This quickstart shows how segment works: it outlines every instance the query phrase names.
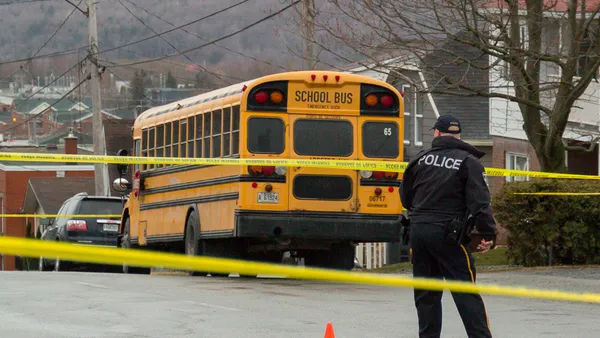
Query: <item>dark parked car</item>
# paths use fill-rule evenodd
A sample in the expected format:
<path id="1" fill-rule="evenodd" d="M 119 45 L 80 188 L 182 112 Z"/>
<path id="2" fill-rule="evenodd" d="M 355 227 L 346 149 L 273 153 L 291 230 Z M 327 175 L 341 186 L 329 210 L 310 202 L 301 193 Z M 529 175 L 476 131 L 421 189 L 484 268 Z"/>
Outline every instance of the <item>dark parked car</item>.
<path id="1" fill-rule="evenodd" d="M 41 240 L 52 241 L 70 242 L 82 245 L 91 245 L 116 247 L 120 224 L 120 217 L 77 217 L 71 215 L 120 215 L 123 209 L 123 202 L 120 197 L 97 196 L 89 196 L 85 193 L 80 193 L 65 201 L 58 212 L 56 218 L 42 230 Z M 56 271 L 66 271 L 77 266 L 95 266 L 88 263 L 62 261 L 57 258 L 49 258 L 39 257 L 39 271 L 49 271 L 51 266 Z M 117 267 L 109 267 L 112 269 L 117 270 Z M 60 217 L 64 215 L 69 217 Z"/>

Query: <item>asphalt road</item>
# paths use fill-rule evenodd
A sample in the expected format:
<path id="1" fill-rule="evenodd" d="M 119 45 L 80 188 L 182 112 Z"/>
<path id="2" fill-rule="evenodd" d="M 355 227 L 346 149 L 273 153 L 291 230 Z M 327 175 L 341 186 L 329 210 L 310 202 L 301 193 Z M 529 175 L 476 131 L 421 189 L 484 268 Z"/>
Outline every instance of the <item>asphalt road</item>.
<path id="1" fill-rule="evenodd" d="M 237 278 L 191 277 L 176 275 L 156 275 L 146 276 L 77 272 L 2 272 L 0 276 L 0 337 L 268 337 L 323 337 L 327 322 L 332 321 L 336 337 L 417 337 L 417 320 L 410 289 L 335 284 L 274 278 L 244 279 Z M 485 296 L 494 337 L 593 337 L 600 331 L 600 305 Z M 478 277 L 479 282 L 590 292 L 600 292 L 600 269 L 481 273 Z M 444 310 L 443 337 L 466 337 L 463 326 L 450 296 L 447 292 L 444 296 Z"/>

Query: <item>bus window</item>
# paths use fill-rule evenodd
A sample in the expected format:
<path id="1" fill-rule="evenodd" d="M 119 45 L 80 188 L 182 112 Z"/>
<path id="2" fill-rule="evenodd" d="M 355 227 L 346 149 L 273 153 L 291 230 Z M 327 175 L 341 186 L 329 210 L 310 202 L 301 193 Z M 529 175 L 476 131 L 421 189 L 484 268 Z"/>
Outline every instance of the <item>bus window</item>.
<path id="1" fill-rule="evenodd" d="M 332 156 L 350 156 L 353 152 L 353 125 L 348 121 L 315 120 L 299 119 L 294 124 L 294 151 L 299 155 Z"/>
<path id="2" fill-rule="evenodd" d="M 148 130 L 146 129 L 142 131 L 142 156 L 147 156 L 148 142 Z M 146 170 L 147 164 L 143 164 L 141 165 L 142 171 Z"/>
<path id="3" fill-rule="evenodd" d="M 156 131 L 156 157 L 164 157 L 164 125 L 158 125 Z M 163 166 L 164 165 L 158 164 L 157 163 L 156 167 L 159 168 Z"/>
<path id="4" fill-rule="evenodd" d="M 172 129 L 173 131 L 172 144 L 172 151 L 173 157 L 178 157 L 179 155 L 179 121 L 173 121 L 173 125 Z"/>
<path id="5" fill-rule="evenodd" d="M 149 139 L 148 152 L 148 156 L 150 157 L 154 157 L 155 155 L 155 128 L 150 128 L 148 132 Z M 148 169 L 153 169 L 155 165 L 153 164 L 148 164 Z"/>
<path id="6" fill-rule="evenodd" d="M 393 122 L 365 122 L 362 127 L 362 150 L 364 155 L 368 157 L 381 158 L 379 157 L 390 158 L 395 158 L 399 156 L 399 138 L 398 125 Z"/>
<path id="7" fill-rule="evenodd" d="M 138 139 L 136 139 L 134 145 L 134 153 L 136 157 L 139 157 L 141 153 L 141 148 L 140 150 L 141 145 L 141 141 Z M 140 164 L 136 163 L 134 165 L 134 172 L 137 172 L 139 169 L 140 171 Z"/>
<path id="8" fill-rule="evenodd" d="M 248 121 L 247 128 L 248 132 L 247 145 L 248 149 L 251 153 L 266 154 L 281 154 L 285 149 L 285 126 L 283 120 L 276 118 L 251 117 Z"/>
<path id="9" fill-rule="evenodd" d="M 186 157 L 186 151 L 187 147 L 186 142 L 187 144 L 187 119 L 183 119 L 181 120 L 180 121 L 180 157 Z"/>
<path id="10" fill-rule="evenodd" d="M 204 128 L 203 141 L 204 145 L 203 156 L 205 158 L 209 158 L 210 156 L 210 138 L 211 134 L 210 132 L 211 122 L 210 117 L 211 113 L 209 112 L 205 112 L 204 115 Z"/>
<path id="11" fill-rule="evenodd" d="M 221 157 L 221 133 L 222 127 L 221 123 L 222 121 L 221 114 L 221 110 L 216 110 L 212 112 L 212 157 Z"/>
<path id="12" fill-rule="evenodd" d="M 229 156 L 231 153 L 230 145 L 231 135 L 231 108 L 227 107 L 223 109 L 223 142 L 222 140 L 223 146 L 223 156 Z"/>
<path id="13" fill-rule="evenodd" d="M 194 124 L 194 117 L 189 117 L 188 120 L 188 129 L 187 148 L 188 146 L 187 153 L 187 157 L 192 158 L 194 157 L 194 129 L 195 131 Z"/>
<path id="14" fill-rule="evenodd" d="M 203 125 L 202 121 L 203 115 L 199 114 L 195 116 L 196 124 L 196 142 L 195 151 L 196 149 L 195 156 L 197 158 L 201 158 L 202 156 L 202 131 Z"/>
<path id="15" fill-rule="evenodd" d="M 239 139 L 240 111 L 240 107 L 241 106 L 237 105 L 232 107 L 232 154 L 235 155 L 239 154 Z"/>
<path id="16" fill-rule="evenodd" d="M 168 122 L 165 125 L 165 157 L 171 157 L 171 149 L 172 145 L 171 134 L 171 124 L 172 123 Z M 173 164 L 167 164 L 164 166 L 170 166 Z"/>

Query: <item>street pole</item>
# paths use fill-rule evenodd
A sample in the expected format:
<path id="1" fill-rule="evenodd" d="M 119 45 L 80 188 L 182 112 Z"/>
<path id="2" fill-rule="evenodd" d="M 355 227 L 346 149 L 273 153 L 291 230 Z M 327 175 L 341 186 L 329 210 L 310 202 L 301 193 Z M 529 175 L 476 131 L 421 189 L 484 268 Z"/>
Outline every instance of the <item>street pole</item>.
<path id="1" fill-rule="evenodd" d="M 304 53 L 304 70 L 313 70 L 316 63 L 316 48 L 314 39 L 315 37 L 315 0 L 303 0 L 304 8 L 303 18 L 304 28 L 304 37 L 303 41 Z"/>
<path id="2" fill-rule="evenodd" d="M 102 122 L 100 82 L 100 76 L 98 64 L 98 41 L 97 30 L 96 5 L 95 0 L 87 0 L 88 9 L 89 39 L 89 54 L 88 71 L 91 76 L 91 91 L 93 110 L 93 149 L 95 155 L 105 155 L 105 145 L 102 133 Z M 104 163 L 96 163 L 94 172 L 95 182 L 95 191 L 96 195 L 104 196 L 108 194 L 105 184 L 105 178 Z"/>

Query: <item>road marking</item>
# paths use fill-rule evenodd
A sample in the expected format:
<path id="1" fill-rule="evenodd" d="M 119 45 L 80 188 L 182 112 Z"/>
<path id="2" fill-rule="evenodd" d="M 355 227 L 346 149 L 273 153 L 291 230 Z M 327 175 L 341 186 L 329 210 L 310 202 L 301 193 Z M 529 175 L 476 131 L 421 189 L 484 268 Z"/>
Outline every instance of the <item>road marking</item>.
<path id="1" fill-rule="evenodd" d="M 88 286 L 93 287 L 105 289 L 109 289 L 108 287 L 101 285 L 94 284 L 83 282 L 73 282 L 76 284 Z"/>
<path id="2" fill-rule="evenodd" d="M 211 308 L 216 308 L 225 310 L 236 311 L 241 311 L 241 309 L 228 307 L 221 306 L 212 304 L 204 303 L 199 303 L 192 301 L 184 301 L 187 303 L 191 304 L 195 304 Z"/>

